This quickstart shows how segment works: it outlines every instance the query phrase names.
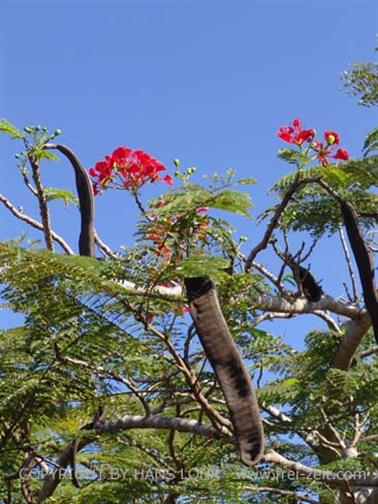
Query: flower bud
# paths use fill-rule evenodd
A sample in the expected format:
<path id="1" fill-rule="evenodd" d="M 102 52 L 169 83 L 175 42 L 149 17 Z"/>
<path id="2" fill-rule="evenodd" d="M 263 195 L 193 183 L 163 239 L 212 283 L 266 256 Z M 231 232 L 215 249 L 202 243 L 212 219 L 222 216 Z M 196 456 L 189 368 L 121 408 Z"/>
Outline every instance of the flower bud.
<path id="1" fill-rule="evenodd" d="M 329 135 L 328 138 L 328 142 L 331 146 L 335 141 L 335 136 L 333 135 Z"/>
<path id="2" fill-rule="evenodd" d="M 339 135 L 337 132 L 330 130 L 326 130 L 324 134 L 324 137 L 328 145 L 339 144 L 339 139 L 340 141 Z"/>
<path id="3" fill-rule="evenodd" d="M 175 167 L 179 167 L 180 163 L 179 158 L 178 160 L 177 158 L 173 160 L 173 162 L 175 166 Z"/>
<path id="4" fill-rule="evenodd" d="M 25 132 L 31 134 L 33 131 L 32 127 L 28 126 L 29 127 L 25 127 L 24 130 Z"/>
<path id="5" fill-rule="evenodd" d="M 54 136 L 58 136 L 61 135 L 62 131 L 61 129 L 56 129 L 54 132 Z"/>

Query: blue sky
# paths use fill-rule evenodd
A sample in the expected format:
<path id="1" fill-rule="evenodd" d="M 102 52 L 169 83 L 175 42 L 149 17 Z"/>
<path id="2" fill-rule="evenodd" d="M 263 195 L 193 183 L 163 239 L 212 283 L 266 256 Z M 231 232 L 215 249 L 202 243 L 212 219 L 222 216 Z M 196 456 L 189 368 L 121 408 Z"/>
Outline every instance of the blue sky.
<path id="1" fill-rule="evenodd" d="M 327 128 L 339 131 L 343 146 L 354 156 L 359 156 L 364 137 L 376 122 L 376 111 L 359 107 L 356 101 L 340 91 L 340 75 L 354 61 L 371 60 L 377 31 L 377 3 L 373 1 L 236 1 L 106 2 L 10 1 L 4 0 L 0 6 L 1 24 L 0 57 L 1 68 L 0 114 L 19 126 L 39 124 L 64 130 L 61 141 L 73 147 L 87 167 L 121 144 L 148 151 L 172 169 L 172 160 L 178 157 L 184 166 L 196 165 L 199 174 L 235 168 L 241 177 L 254 176 L 259 184 L 251 189 L 256 215 L 273 201 L 265 194 L 274 181 L 285 173 L 288 167 L 276 157 L 276 150 L 282 146 L 275 134 L 278 127 L 297 117 L 320 132 Z M 126 194 L 112 191 L 97 199 L 96 226 L 104 240 L 114 247 L 132 242 L 134 210 Z M 22 204 L 26 213 L 38 217 L 37 208 L 22 185 L 13 157 L 18 148 L 17 144 L 1 138 L 0 167 L 1 189 L 16 206 Z M 336 240 L 325 238 L 310 263 L 327 290 L 334 295 L 342 294 L 341 282 L 346 272 Z M 79 224 L 78 211 L 64 208 L 57 202 L 52 205 L 53 227 L 76 246 Z M 46 186 L 74 188 L 72 173 L 64 162 L 42 168 Z M 15 237 L 28 228 L 0 207 L 1 239 Z M 263 230 L 247 220 L 231 217 L 242 233 L 249 236 L 249 246 L 253 245 Z M 276 326 L 283 335 L 290 331 L 294 338 L 303 338 L 304 322 L 287 321 Z M 28 236 L 41 238 L 40 234 L 29 231 Z"/>

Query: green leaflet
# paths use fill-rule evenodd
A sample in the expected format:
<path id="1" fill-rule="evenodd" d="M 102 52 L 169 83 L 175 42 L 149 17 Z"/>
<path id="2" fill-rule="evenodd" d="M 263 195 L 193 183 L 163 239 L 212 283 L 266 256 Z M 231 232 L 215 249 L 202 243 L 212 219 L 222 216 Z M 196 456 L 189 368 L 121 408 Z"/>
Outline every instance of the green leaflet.
<path id="1" fill-rule="evenodd" d="M 278 150 L 278 157 L 291 164 L 301 165 L 301 166 L 305 164 L 310 161 L 310 158 L 302 152 L 297 151 L 287 148 L 282 148 Z"/>
<path id="2" fill-rule="evenodd" d="M 36 158 L 40 160 L 43 159 L 53 161 L 59 161 L 59 160 L 58 156 L 51 152 L 44 149 L 37 149 L 35 152 L 35 154 Z"/>
<path id="3" fill-rule="evenodd" d="M 278 379 L 265 385 L 257 390 L 258 398 L 262 401 L 270 402 L 274 403 L 275 402 L 279 403 L 283 402 L 283 398 L 285 398 L 285 402 L 291 400 L 295 397 L 298 392 L 298 387 L 300 384 L 297 378 L 288 376 L 290 377 L 282 379 Z"/>
<path id="4" fill-rule="evenodd" d="M 366 189 L 372 186 L 378 187 L 378 156 L 372 156 L 367 159 L 353 159 L 347 162 L 336 164 L 331 164 L 326 167 L 314 166 L 304 169 L 300 171 L 300 178 L 312 178 L 321 177 L 327 182 L 331 184 L 334 189 L 354 189 L 358 187 L 362 187 Z M 298 171 L 296 170 L 281 178 L 273 185 L 272 190 L 282 196 L 293 182 L 297 175 Z M 310 190 L 309 187 L 313 189 L 316 193 L 322 193 L 323 191 L 318 185 L 303 186 L 296 194 L 301 194 Z"/>
<path id="5" fill-rule="evenodd" d="M 63 189 L 57 188 L 45 188 L 45 190 L 46 198 L 47 202 L 55 200 L 60 200 L 62 201 L 66 204 L 64 205 L 73 204 L 78 206 L 78 199 L 71 191 Z"/>
<path id="6" fill-rule="evenodd" d="M 271 336 L 267 331 L 252 327 L 246 329 L 250 335 L 257 339 L 271 337 Z"/>
<path id="7" fill-rule="evenodd" d="M 374 152 L 378 151 L 378 128 L 374 128 L 367 136 L 364 143 L 363 149 L 364 153 L 364 157 L 366 157 L 373 152 Z"/>
<path id="8" fill-rule="evenodd" d="M 158 205 L 159 200 L 155 200 L 151 208 L 150 213 L 154 215 L 165 216 L 169 216 L 177 214 L 185 214 L 192 212 L 201 207 L 208 207 L 215 208 L 239 214 L 249 217 L 250 215 L 249 210 L 253 205 L 249 194 L 244 192 L 229 188 L 221 188 L 211 191 L 200 185 L 201 184 L 186 183 L 183 187 L 166 193 L 163 198 L 164 203 L 163 207 Z M 254 183 L 254 179 L 241 179 L 240 183 L 245 185 Z"/>
<path id="9" fill-rule="evenodd" d="M 221 257 L 201 255 L 192 255 L 180 263 L 180 265 L 176 269 L 177 274 L 182 278 L 190 278 L 204 276 L 208 276 L 212 278 L 215 278 L 225 274 L 225 273 L 221 271 L 229 266 L 229 261 Z"/>
<path id="10" fill-rule="evenodd" d="M 249 194 L 230 189 L 228 189 L 223 191 L 207 204 L 211 207 L 220 209 L 250 217 L 249 209 L 253 206 Z"/>
<path id="11" fill-rule="evenodd" d="M 0 133 L 3 133 L 11 136 L 12 139 L 21 139 L 25 136 L 23 132 L 22 132 L 16 127 L 7 120 L 8 119 L 2 118 L 4 119 L 0 119 Z"/>
<path id="12" fill-rule="evenodd" d="M 372 156 L 367 158 L 353 159 L 348 162 L 328 165 L 327 167 L 315 166 L 300 171 L 300 178 L 316 178 L 320 177 L 326 182 L 343 198 L 351 202 L 356 208 L 361 218 L 361 222 L 368 228 L 377 224 L 374 217 L 378 204 L 378 199 L 375 191 L 369 190 L 378 186 L 378 156 Z M 322 187 L 315 183 L 311 183 L 302 186 L 295 192 L 295 197 L 288 205 L 282 215 L 281 222 L 284 227 L 295 230 L 306 230 L 315 235 L 319 236 L 326 232 L 334 233 L 343 222 L 338 205 L 336 205 L 333 199 Z M 285 194 L 299 172 L 294 171 L 276 182 L 272 189 L 281 197 Z M 271 207 L 259 218 L 265 218 L 272 214 L 275 207 Z"/>
<path id="13" fill-rule="evenodd" d="M 238 180 L 237 183 L 239 185 L 252 185 L 256 184 L 256 179 L 252 177 L 247 177 L 249 178 L 243 178 Z"/>

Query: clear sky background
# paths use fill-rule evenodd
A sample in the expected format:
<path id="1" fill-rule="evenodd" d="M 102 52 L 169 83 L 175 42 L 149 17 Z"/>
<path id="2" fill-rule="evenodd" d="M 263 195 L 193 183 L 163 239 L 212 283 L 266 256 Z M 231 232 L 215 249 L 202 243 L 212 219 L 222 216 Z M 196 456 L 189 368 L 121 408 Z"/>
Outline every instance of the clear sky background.
<path id="1" fill-rule="evenodd" d="M 328 128 L 340 131 L 342 144 L 354 158 L 360 155 L 364 137 L 377 122 L 377 111 L 359 107 L 356 100 L 341 92 L 340 74 L 354 61 L 373 60 L 378 10 L 376 1 L 179 1 L 44 1 L 0 0 L 1 31 L 0 50 L 0 115 L 19 126 L 37 124 L 64 130 L 60 140 L 74 148 L 87 168 L 121 144 L 149 151 L 173 171 L 172 160 L 177 157 L 184 166 L 197 166 L 197 175 L 234 168 L 241 177 L 254 176 L 259 182 L 251 190 L 256 216 L 273 201 L 266 193 L 274 181 L 287 171 L 288 166 L 276 158 L 276 150 L 283 145 L 275 136 L 277 128 L 297 117 L 320 132 Z M 133 224 L 136 213 L 126 192 L 110 191 L 96 200 L 96 226 L 103 239 L 115 248 L 132 243 Z M 15 205 L 22 205 L 26 213 L 38 218 L 37 206 L 23 186 L 13 156 L 21 148 L 15 142 L 0 138 L 0 188 Z M 311 260 L 312 270 L 323 282 L 325 290 L 335 296 L 343 294 L 341 281 L 346 279 L 346 269 L 337 239 L 323 239 Z M 76 247 L 79 227 L 79 215 L 76 209 L 64 209 L 62 203 L 52 203 L 53 226 Z M 267 326 L 301 346 L 305 329 L 323 323 L 310 317 L 301 320 L 280 322 Z M 73 175 L 65 162 L 43 166 L 45 186 L 74 188 Z M 18 236 L 28 227 L 0 207 L 1 240 Z M 246 219 L 229 217 L 249 239 L 245 252 L 257 241 L 263 230 Z M 28 237 L 41 238 L 41 234 L 28 230 Z M 272 264 L 269 254 L 258 258 Z"/>

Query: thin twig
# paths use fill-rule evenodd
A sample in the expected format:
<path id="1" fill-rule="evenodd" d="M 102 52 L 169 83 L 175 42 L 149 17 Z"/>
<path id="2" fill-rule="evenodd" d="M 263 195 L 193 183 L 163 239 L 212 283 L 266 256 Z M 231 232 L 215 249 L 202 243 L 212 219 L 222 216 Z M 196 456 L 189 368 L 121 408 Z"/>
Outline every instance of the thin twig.
<path id="1" fill-rule="evenodd" d="M 350 277 L 352 286 L 353 297 L 351 301 L 357 302 L 358 298 L 357 292 L 356 281 L 354 272 L 350 255 L 349 250 L 347 245 L 342 227 L 340 227 L 339 230 L 339 234 L 342 246 L 347 264 Z"/>
<path id="2" fill-rule="evenodd" d="M 124 385 L 138 398 L 142 405 L 145 411 L 146 415 L 150 414 L 150 409 L 148 404 L 146 400 L 143 396 L 140 390 L 131 383 L 130 379 L 127 378 L 101 366 L 96 365 L 92 365 L 82 360 L 65 356 L 59 355 L 59 359 L 61 362 L 65 362 L 81 368 L 89 370 L 100 376 L 106 377 L 110 377 L 114 380 Z"/>
<path id="3" fill-rule="evenodd" d="M 339 334 L 343 333 L 342 332 L 340 328 L 334 319 L 326 312 L 322 310 L 314 310 L 314 314 L 326 321 L 327 324 L 329 328 Z"/>
<path id="4" fill-rule="evenodd" d="M 377 353 L 378 353 L 378 346 L 374 346 L 366 350 L 359 353 L 359 357 L 362 358 L 368 357 Z"/>
<path id="5" fill-rule="evenodd" d="M 283 291 L 283 287 L 279 279 L 280 278 L 275 277 L 275 275 L 269 271 L 266 267 L 259 263 L 253 262 L 250 266 L 258 271 L 269 280 L 272 284 L 276 286 L 279 291 L 281 292 Z"/>
<path id="6" fill-rule="evenodd" d="M 245 272 L 249 271 L 255 258 L 260 251 L 265 249 L 268 245 L 274 230 L 279 223 L 279 219 L 281 215 L 290 201 L 292 197 L 297 190 L 300 185 L 307 183 L 311 179 L 307 179 L 299 180 L 300 174 L 298 173 L 295 178 L 293 182 L 288 189 L 280 203 L 277 205 L 274 213 L 268 225 L 265 233 L 263 238 L 252 250 L 247 258 L 245 265 Z"/>
<path id="7" fill-rule="evenodd" d="M 174 346 L 167 336 L 161 332 L 155 327 L 148 323 L 146 329 L 154 334 L 163 342 L 175 361 L 177 369 L 179 369 L 183 374 L 188 385 L 192 391 L 194 397 L 200 404 L 210 420 L 216 428 L 226 428 L 230 430 L 232 425 L 230 421 L 222 415 L 215 409 L 211 406 L 209 402 L 199 389 L 197 382 L 197 379 L 193 372 L 187 365 L 183 358 L 179 355 Z"/>
<path id="8" fill-rule="evenodd" d="M 38 198 L 38 194 L 36 190 L 32 185 L 27 174 L 23 170 L 22 174 L 24 182 L 26 186 L 33 195 Z"/>
<path id="9" fill-rule="evenodd" d="M 248 485 L 243 488 L 247 491 L 251 490 L 256 493 L 261 492 L 267 492 L 285 496 L 290 498 L 290 497 L 294 499 L 293 503 L 294 502 L 298 503 L 302 502 L 310 504 L 318 504 L 318 501 L 313 499 L 309 497 L 295 492 L 290 490 L 282 489 L 274 487 L 268 487 L 260 486 Z"/>
<path id="10" fill-rule="evenodd" d="M 118 256 L 106 243 L 101 240 L 96 230 L 94 230 L 94 238 L 95 242 L 99 248 L 105 255 L 114 259 L 116 259 Z"/>

